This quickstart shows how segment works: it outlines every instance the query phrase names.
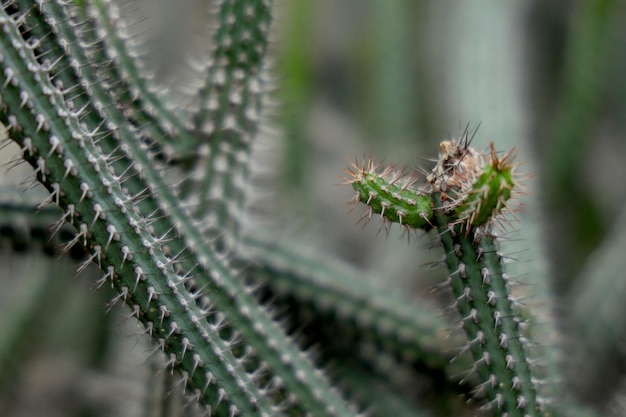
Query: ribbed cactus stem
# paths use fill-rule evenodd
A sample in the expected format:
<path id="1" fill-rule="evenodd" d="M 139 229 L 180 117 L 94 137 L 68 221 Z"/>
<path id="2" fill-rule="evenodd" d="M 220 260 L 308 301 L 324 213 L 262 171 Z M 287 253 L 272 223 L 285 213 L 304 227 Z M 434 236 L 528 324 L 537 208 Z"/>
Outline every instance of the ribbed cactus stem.
<path id="1" fill-rule="evenodd" d="M 461 225 L 451 225 L 450 220 L 442 211 L 438 211 L 435 219 L 446 256 L 450 285 L 455 301 L 455 305 L 461 316 L 468 339 L 465 349 L 470 351 L 475 361 L 472 370 L 479 378 L 476 394 L 487 398 L 490 407 L 509 417 L 537 416 L 544 415 L 538 395 L 531 369 L 532 362 L 528 356 L 528 343 L 522 330 L 523 324 L 519 316 L 514 309 L 514 300 L 511 294 L 507 278 L 502 266 L 503 260 L 493 236 L 479 229 L 472 229 L 472 233 L 467 234 Z"/>

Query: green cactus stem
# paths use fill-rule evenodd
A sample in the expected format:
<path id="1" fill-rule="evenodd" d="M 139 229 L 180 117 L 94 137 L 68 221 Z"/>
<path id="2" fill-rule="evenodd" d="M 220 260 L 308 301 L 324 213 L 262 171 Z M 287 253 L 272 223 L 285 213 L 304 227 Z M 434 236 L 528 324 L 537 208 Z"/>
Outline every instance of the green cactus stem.
<path id="1" fill-rule="evenodd" d="M 371 159 L 361 164 L 356 162 L 344 171 L 348 176 L 344 183 L 349 184 L 358 192 L 350 201 L 354 206 L 361 202 L 367 205 L 369 209 L 363 219 L 370 219 L 374 213 L 379 214 L 386 221 L 385 225 L 392 223 L 398 223 L 412 229 L 428 229 L 432 227 L 433 205 L 431 197 L 424 191 L 412 188 L 420 178 L 420 174 L 414 171 L 409 175 L 393 166 L 387 166 L 382 169 L 380 164 L 376 165 Z"/>
<path id="2" fill-rule="evenodd" d="M 439 160 L 422 184 L 418 184 L 415 176 L 405 178 L 397 169 L 377 166 L 370 162 L 362 166 L 356 165 L 346 171 L 351 177 L 347 182 L 358 192 L 351 202 L 362 202 L 369 206 L 370 212 L 380 212 L 387 222 L 397 222 L 406 227 L 424 228 L 435 225 L 445 252 L 448 275 L 447 285 L 452 289 L 455 309 L 459 312 L 468 340 L 462 350 L 471 352 L 474 362 L 465 379 L 478 379 L 474 392 L 475 396 L 484 400 L 483 408 L 494 410 L 494 415 L 513 417 L 544 416 L 551 415 L 549 400 L 543 397 L 539 389 L 543 375 L 531 357 L 530 343 L 524 329 L 526 324 L 511 292 L 493 229 L 508 221 L 506 215 L 515 211 L 511 197 L 521 190 L 520 181 L 524 178 L 514 172 L 514 151 L 509 151 L 502 158 L 498 156 L 492 143 L 488 155 L 470 148 L 466 133 L 460 140 L 443 141 L 440 146 Z M 419 205 L 415 202 L 420 201 L 422 209 L 410 211 Z M 406 220 L 421 219 L 416 222 Z"/>
<path id="3" fill-rule="evenodd" d="M 449 274 L 448 279 L 455 301 L 455 305 L 461 317 L 468 341 L 464 349 L 470 351 L 475 361 L 469 375 L 478 376 L 476 395 L 487 399 L 486 407 L 510 417 L 542 416 L 547 415 L 544 408 L 548 403 L 538 393 L 539 378 L 532 366 L 533 362 L 529 354 L 530 346 L 523 329 L 525 324 L 515 307 L 515 302 L 510 290 L 506 275 L 503 271 L 503 260 L 494 237 L 480 229 L 473 229 L 468 235 L 462 225 L 454 225 L 440 209 L 435 219 L 446 256 L 446 262 Z"/>
<path id="4" fill-rule="evenodd" d="M 514 149 L 506 153 L 502 158 L 498 158 L 492 142 L 490 148 L 490 155 L 488 161 L 482 161 L 478 176 L 467 181 L 472 184 L 467 186 L 467 190 L 461 190 L 457 192 L 462 201 L 454 212 L 460 223 L 466 223 L 466 228 L 481 226 L 492 220 L 498 220 L 504 218 L 498 214 L 505 212 L 514 213 L 507 205 L 511 198 L 515 189 L 518 194 L 521 187 L 522 177 L 514 173 L 515 166 L 512 162 L 516 154 Z"/>

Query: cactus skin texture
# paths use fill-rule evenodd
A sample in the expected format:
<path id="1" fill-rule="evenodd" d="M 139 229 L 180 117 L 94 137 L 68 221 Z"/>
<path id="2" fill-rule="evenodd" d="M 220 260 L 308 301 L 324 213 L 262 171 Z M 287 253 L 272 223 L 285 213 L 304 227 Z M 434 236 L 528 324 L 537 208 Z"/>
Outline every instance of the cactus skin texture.
<path id="1" fill-rule="evenodd" d="M 443 213 L 439 212 L 436 221 L 446 256 L 450 286 L 468 338 L 465 349 L 470 351 L 475 361 L 471 373 L 478 374 L 479 382 L 475 394 L 488 400 L 485 407 L 497 410 L 508 416 L 534 416 L 547 415 L 541 406 L 537 390 L 537 376 L 533 375 L 528 343 L 523 333 L 521 320 L 517 315 L 506 276 L 503 272 L 502 257 L 497 248 L 496 239 L 492 235 L 481 232 L 471 235 L 466 233 L 460 225 L 452 225 Z"/>
<path id="2" fill-rule="evenodd" d="M 539 387 L 543 384 L 541 370 L 531 358 L 531 348 L 524 331 L 525 323 L 511 293 L 510 284 L 503 268 L 503 257 L 499 251 L 495 231 L 510 223 L 506 215 L 514 214 L 515 206 L 511 203 L 513 195 L 521 192 L 523 176 L 515 173 L 514 149 L 499 158 L 492 143 L 488 153 L 479 152 L 470 147 L 467 132 L 460 139 L 441 142 L 438 163 L 420 184 L 416 179 L 418 174 L 412 173 L 407 179 L 394 168 L 376 167 L 371 161 L 356 170 L 354 166 L 346 171 L 352 177 L 345 180 L 358 192 L 351 202 L 362 202 L 368 206 L 367 219 L 374 212 L 380 213 L 386 228 L 392 222 L 400 223 L 405 227 L 424 228 L 435 227 L 444 250 L 448 272 L 447 286 L 451 289 L 455 308 L 459 312 L 468 341 L 462 350 L 471 352 L 474 363 L 463 380 L 478 378 L 473 394 L 482 401 L 482 408 L 492 410 L 492 414 L 510 417 L 544 416 L 553 415 L 548 399 L 542 396 Z M 407 218 L 420 218 L 420 222 L 406 222 Z"/>

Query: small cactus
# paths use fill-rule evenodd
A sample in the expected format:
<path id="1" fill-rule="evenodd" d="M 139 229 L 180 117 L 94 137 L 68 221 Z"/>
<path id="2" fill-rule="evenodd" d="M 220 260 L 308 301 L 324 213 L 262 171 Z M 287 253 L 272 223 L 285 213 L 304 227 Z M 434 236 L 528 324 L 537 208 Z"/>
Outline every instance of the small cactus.
<path id="1" fill-rule="evenodd" d="M 350 201 L 354 204 L 361 202 L 368 206 L 366 218 L 370 218 L 372 213 L 379 213 L 387 229 L 391 223 L 398 223 L 407 228 L 428 230 L 435 227 L 445 252 L 448 271 L 447 285 L 451 288 L 455 308 L 459 312 L 468 340 L 463 350 L 471 352 L 474 363 L 462 381 L 478 377 L 474 395 L 485 400 L 482 407 L 500 410 L 501 415 L 525 417 L 550 415 L 549 403 L 539 390 L 543 376 L 531 357 L 530 344 L 524 331 L 525 324 L 520 310 L 511 292 L 494 230 L 508 221 L 506 215 L 516 210 L 512 197 L 522 190 L 520 183 L 525 177 L 515 173 L 515 150 L 509 151 L 499 158 L 492 143 L 488 153 L 480 152 L 470 147 L 467 132 L 460 139 L 441 141 L 439 159 L 434 168 L 425 176 L 415 171 L 407 175 L 393 166 L 375 165 L 371 160 L 361 165 L 355 164 L 345 172 L 350 176 L 346 181 L 358 192 Z"/>

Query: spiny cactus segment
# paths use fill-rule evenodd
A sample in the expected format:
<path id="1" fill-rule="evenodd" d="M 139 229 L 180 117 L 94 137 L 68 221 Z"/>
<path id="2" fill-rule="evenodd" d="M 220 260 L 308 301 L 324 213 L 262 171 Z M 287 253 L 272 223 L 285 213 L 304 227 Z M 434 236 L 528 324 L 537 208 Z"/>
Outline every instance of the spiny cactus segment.
<path id="1" fill-rule="evenodd" d="M 483 225 L 491 219 L 498 219 L 498 215 L 504 212 L 515 213 L 508 204 L 515 188 L 519 183 L 513 170 L 515 166 L 512 162 L 516 153 L 515 149 L 510 150 L 502 158 L 498 158 L 493 145 L 490 144 L 490 153 L 488 157 L 481 154 L 481 158 L 490 158 L 482 164 L 482 169 L 476 169 L 472 174 L 480 174 L 467 181 L 467 187 L 459 193 L 462 200 L 461 204 L 455 209 L 456 216 L 461 223 L 466 223 L 467 227 Z"/>
<path id="2" fill-rule="evenodd" d="M 478 379 L 473 393 L 484 409 L 493 411 L 495 415 L 511 417 L 536 417 L 550 415 L 550 399 L 541 394 L 540 385 L 547 383 L 532 357 L 519 306 L 512 295 L 493 228 L 507 222 L 506 212 L 514 214 L 514 194 L 520 192 L 523 177 L 515 173 L 515 149 L 499 157 L 492 143 L 488 152 L 479 152 L 469 146 L 470 139 L 467 130 L 460 138 L 441 142 L 438 162 L 430 172 L 421 173 L 416 171 L 407 174 L 393 166 L 384 166 L 368 160 L 362 164 L 356 163 L 346 170 L 348 177 L 345 182 L 353 187 L 357 193 L 351 200 L 352 204 L 365 203 L 369 209 L 364 218 L 369 219 L 374 212 L 379 213 L 387 229 L 392 222 L 400 223 L 408 229 L 438 229 L 438 239 L 444 247 L 448 278 L 441 286 L 449 288 L 467 337 L 467 342 L 461 351 L 470 353 L 474 362 L 461 382 Z"/>
<path id="3" fill-rule="evenodd" d="M 392 165 L 375 164 L 371 159 L 365 160 L 361 163 L 355 162 L 345 170 L 347 177 L 344 184 L 350 184 L 357 193 L 349 202 L 355 206 L 360 202 L 366 204 L 369 209 L 362 219 L 369 220 L 373 213 L 379 213 L 384 222 L 384 226 L 388 229 L 390 223 L 398 223 L 410 229 L 421 229 L 428 230 L 432 228 L 435 208 L 433 197 L 436 193 L 441 199 L 440 209 L 450 218 L 452 224 L 462 224 L 467 231 L 473 227 L 497 225 L 507 221 L 504 213 L 514 213 L 517 208 L 514 194 L 520 192 L 523 177 L 514 172 L 517 165 L 514 161 L 516 154 L 514 149 L 499 157 L 491 143 L 489 152 L 480 152 L 470 147 L 467 132 L 457 140 L 441 141 L 438 163 L 426 176 L 417 170 L 407 172 Z"/>
<path id="4" fill-rule="evenodd" d="M 373 213 L 378 213 L 389 222 L 396 222 L 409 228 L 417 229 L 422 228 L 427 229 L 431 227 L 430 219 L 433 215 L 433 205 L 430 197 L 426 192 L 412 187 L 419 181 L 420 177 L 416 171 L 407 176 L 405 172 L 392 166 L 385 167 L 381 170 L 379 165 L 374 164 L 372 159 L 359 165 L 358 161 L 344 171 L 349 177 L 346 181 L 358 192 L 349 202 L 356 206 L 359 201 L 364 203 L 370 208 L 363 219 L 369 219 Z"/>

